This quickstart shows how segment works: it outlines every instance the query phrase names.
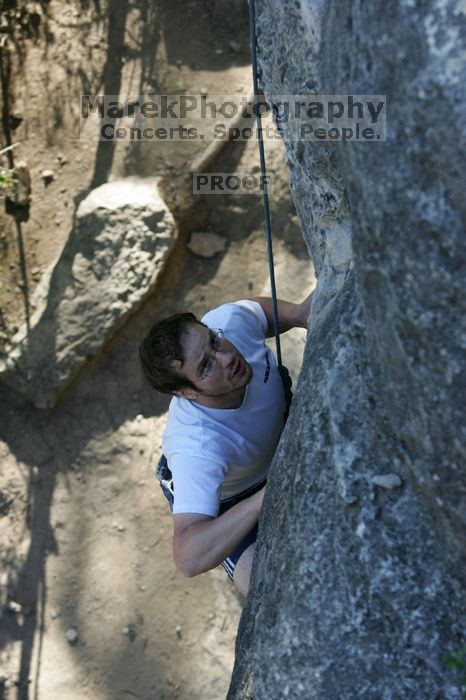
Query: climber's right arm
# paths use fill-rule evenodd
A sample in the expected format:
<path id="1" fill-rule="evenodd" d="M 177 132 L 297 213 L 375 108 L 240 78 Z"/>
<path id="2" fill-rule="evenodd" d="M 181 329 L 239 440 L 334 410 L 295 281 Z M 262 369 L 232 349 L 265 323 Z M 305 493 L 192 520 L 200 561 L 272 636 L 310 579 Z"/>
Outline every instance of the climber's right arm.
<path id="1" fill-rule="evenodd" d="M 238 503 L 220 516 L 216 518 L 194 513 L 182 513 L 174 515 L 173 555 L 177 567 L 186 577 L 191 577 L 216 567 L 236 548 L 247 534 L 257 523 L 262 505 L 265 487 L 258 492 Z"/>

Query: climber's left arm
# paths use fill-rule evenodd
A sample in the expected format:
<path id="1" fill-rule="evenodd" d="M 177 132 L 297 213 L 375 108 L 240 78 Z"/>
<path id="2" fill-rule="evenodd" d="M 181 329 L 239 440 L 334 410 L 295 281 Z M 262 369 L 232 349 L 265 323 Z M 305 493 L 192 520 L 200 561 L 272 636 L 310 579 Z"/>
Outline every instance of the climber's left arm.
<path id="1" fill-rule="evenodd" d="M 280 333 L 284 333 L 294 327 L 307 328 L 307 324 L 312 302 L 314 289 L 301 303 L 294 303 L 282 300 L 277 300 Z M 254 297 L 250 300 L 257 302 L 263 309 L 268 322 L 266 337 L 272 337 L 274 333 L 273 307 L 271 298 L 265 297 Z"/>

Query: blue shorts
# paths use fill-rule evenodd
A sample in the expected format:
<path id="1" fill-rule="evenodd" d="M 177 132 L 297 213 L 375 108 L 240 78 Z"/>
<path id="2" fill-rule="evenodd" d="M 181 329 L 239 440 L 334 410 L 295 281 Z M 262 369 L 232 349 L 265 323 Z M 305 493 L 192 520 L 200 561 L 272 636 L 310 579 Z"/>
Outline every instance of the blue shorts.
<path id="1" fill-rule="evenodd" d="M 222 565 L 231 580 L 233 580 L 233 575 L 235 567 L 240 558 L 246 549 L 257 540 L 258 526 L 257 524 L 243 539 L 233 552 L 222 561 Z M 238 495 L 220 502 L 219 512 L 219 516 L 241 501 L 252 495 L 258 491 L 265 485 L 266 481 L 262 481 L 261 483 L 257 484 Z M 165 457 L 162 455 L 156 472 L 162 491 L 167 499 L 172 512 L 174 498 L 172 485 L 166 480 L 160 479 L 158 472 L 160 468 L 169 469 Z"/>

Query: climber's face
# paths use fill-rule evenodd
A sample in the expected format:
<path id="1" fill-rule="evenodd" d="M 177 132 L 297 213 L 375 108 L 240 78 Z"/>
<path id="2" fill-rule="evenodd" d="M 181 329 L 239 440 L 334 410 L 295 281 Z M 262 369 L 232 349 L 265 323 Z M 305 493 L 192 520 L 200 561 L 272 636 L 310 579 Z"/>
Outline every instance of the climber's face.
<path id="1" fill-rule="evenodd" d="M 189 325 L 182 340 L 184 360 L 183 366 L 179 364 L 179 373 L 193 383 L 196 389 L 184 388 L 175 393 L 180 396 L 192 400 L 204 405 L 221 408 L 232 408 L 241 405 L 244 396 L 245 388 L 252 378 L 252 369 L 235 345 L 225 338 L 222 332 L 212 330 L 203 325 L 195 323 Z"/>

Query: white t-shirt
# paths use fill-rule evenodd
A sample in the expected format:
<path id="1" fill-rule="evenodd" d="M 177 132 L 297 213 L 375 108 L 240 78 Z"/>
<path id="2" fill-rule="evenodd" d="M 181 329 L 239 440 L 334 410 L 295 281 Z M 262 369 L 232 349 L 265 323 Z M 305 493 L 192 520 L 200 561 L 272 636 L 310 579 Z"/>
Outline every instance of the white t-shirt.
<path id="1" fill-rule="evenodd" d="M 168 419 L 162 442 L 163 450 L 173 475 L 174 491 L 173 513 L 198 513 L 217 517 L 220 500 L 234 496 L 265 479 L 284 424 L 285 398 L 274 355 L 264 343 L 267 323 L 263 309 L 258 303 L 247 300 L 223 305 L 207 313 L 202 320 L 210 329 L 222 328 L 226 337 L 238 348 L 253 370 L 253 376 L 246 388 L 242 406 L 232 409 L 219 409 L 206 407 L 184 398 L 172 397 Z"/>

